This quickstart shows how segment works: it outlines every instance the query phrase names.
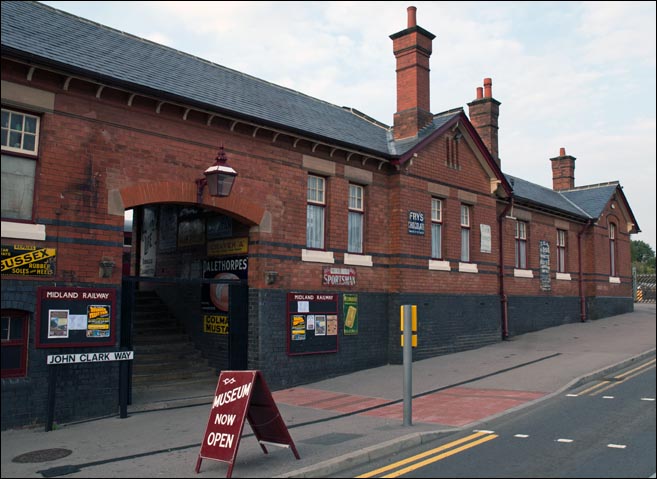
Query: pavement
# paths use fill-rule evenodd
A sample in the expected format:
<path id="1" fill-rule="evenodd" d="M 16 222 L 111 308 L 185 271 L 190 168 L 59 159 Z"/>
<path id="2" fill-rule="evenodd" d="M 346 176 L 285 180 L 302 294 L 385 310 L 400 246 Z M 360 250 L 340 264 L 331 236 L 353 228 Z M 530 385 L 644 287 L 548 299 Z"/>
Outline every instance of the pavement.
<path id="1" fill-rule="evenodd" d="M 405 426 L 403 419 L 403 365 L 387 365 L 272 393 L 273 398 L 300 456 L 297 461 L 291 449 L 267 446 L 265 454 L 246 421 L 235 459 L 231 477 L 327 477 L 387 455 L 461 431 L 469 431 L 490 420 L 535 404 L 621 368 L 655 356 L 656 330 L 656 305 L 636 303 L 634 312 L 586 322 L 563 325 L 525 334 L 485 347 L 414 362 L 412 369 L 412 422 Z M 57 424 L 54 430 L 45 433 L 44 427 L 2 431 L 1 477 L 227 477 L 227 462 L 203 459 L 199 474 L 195 469 L 209 417 L 216 383 L 160 391 L 155 388 L 135 393 L 126 418 L 115 416 L 68 424 Z"/>

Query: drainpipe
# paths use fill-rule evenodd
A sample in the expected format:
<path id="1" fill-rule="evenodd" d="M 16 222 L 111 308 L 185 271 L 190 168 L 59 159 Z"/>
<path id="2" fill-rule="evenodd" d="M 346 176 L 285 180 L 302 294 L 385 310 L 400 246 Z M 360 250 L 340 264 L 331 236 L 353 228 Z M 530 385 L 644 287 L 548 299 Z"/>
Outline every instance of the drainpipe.
<path id="1" fill-rule="evenodd" d="M 507 340 L 509 335 L 508 328 L 508 299 L 505 291 L 504 280 L 504 235 L 503 233 L 504 219 L 513 205 L 513 197 L 506 206 L 502 213 L 498 217 L 499 252 L 499 292 L 501 304 L 501 316 L 502 336 L 502 340 Z"/>
<path id="2" fill-rule="evenodd" d="M 581 322 L 586 322 L 586 307 L 583 283 L 583 274 L 582 241 L 582 237 L 585 231 L 591 226 L 592 222 L 590 219 L 582 228 L 577 234 L 578 248 L 579 283 L 580 309 L 580 318 Z"/>

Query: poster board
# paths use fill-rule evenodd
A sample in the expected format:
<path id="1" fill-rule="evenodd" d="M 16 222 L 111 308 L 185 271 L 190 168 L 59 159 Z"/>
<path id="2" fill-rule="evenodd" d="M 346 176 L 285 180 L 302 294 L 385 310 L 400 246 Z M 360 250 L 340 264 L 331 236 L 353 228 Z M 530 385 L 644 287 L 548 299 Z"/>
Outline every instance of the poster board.
<path id="1" fill-rule="evenodd" d="M 549 243 L 544 240 L 539 240 L 539 269 L 540 287 L 542 291 L 551 291 L 550 263 L 550 250 Z"/>
<path id="2" fill-rule="evenodd" d="M 312 293 L 287 293 L 287 355 L 296 355 L 324 353 L 334 353 L 338 351 L 338 294 Z"/>
<path id="3" fill-rule="evenodd" d="M 260 371 L 222 371 L 218 381 L 209 417 L 195 469 L 198 474 L 203 459 L 211 459 L 228 463 L 229 467 L 226 478 L 231 476 L 244 425 L 245 419 L 248 421 L 264 453 L 268 453 L 266 446 L 271 445 L 291 448 L 296 458 L 300 457 L 266 383 Z"/>
<path id="4" fill-rule="evenodd" d="M 116 290 L 105 288 L 38 287 L 37 292 L 37 319 L 35 344 L 37 348 L 113 346 L 116 342 Z"/>

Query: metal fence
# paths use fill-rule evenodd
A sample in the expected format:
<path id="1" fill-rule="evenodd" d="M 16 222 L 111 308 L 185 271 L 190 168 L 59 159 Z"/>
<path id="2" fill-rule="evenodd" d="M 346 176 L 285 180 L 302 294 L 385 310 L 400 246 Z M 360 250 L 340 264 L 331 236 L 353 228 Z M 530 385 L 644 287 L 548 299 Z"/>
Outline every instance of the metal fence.
<path id="1" fill-rule="evenodd" d="M 635 302 L 640 303 L 655 303 L 656 297 L 656 274 L 637 274 L 635 277 Z"/>

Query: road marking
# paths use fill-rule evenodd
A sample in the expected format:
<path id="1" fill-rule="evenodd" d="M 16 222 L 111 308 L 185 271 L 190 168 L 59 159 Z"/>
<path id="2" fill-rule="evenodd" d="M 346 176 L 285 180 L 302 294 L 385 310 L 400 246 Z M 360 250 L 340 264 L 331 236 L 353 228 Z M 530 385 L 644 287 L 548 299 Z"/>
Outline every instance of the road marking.
<path id="1" fill-rule="evenodd" d="M 610 448 L 625 449 L 626 447 L 626 445 L 610 444 L 608 444 L 607 447 Z"/>
<path id="2" fill-rule="evenodd" d="M 497 435 L 493 435 L 491 431 L 479 431 L 470 435 L 416 455 L 397 462 L 363 474 L 355 477 L 362 478 L 368 478 L 397 468 L 414 462 L 442 451 L 478 438 L 480 439 L 443 454 L 430 459 L 421 463 L 402 469 L 403 472 L 398 471 L 389 476 L 383 477 L 395 477 L 411 470 L 415 469 L 457 453 L 482 443 L 498 437 Z"/>
<path id="3" fill-rule="evenodd" d="M 652 360 L 637 367 L 616 376 L 614 377 L 618 379 L 619 379 L 631 374 L 632 373 L 639 370 L 643 369 L 651 365 L 656 362 L 657 359 L 652 359 Z"/>
<path id="4" fill-rule="evenodd" d="M 577 397 L 580 395 L 576 394 L 567 394 L 566 397 Z"/>
<path id="5" fill-rule="evenodd" d="M 646 368 L 642 370 L 640 370 L 629 376 L 623 378 L 621 382 L 631 379 L 643 373 L 648 370 L 653 369 L 655 368 L 655 364 L 649 365 L 651 364 L 647 364 L 640 368 L 635 368 L 637 369 L 641 369 L 644 367 Z M 633 371 L 627 371 L 629 372 L 627 373 L 631 372 Z M 654 361 L 655 360 L 651 361 L 654 362 Z"/>
<path id="6" fill-rule="evenodd" d="M 627 380 L 631 379 L 648 370 L 654 368 L 656 359 L 653 359 L 632 369 L 613 377 L 614 381 L 608 380 L 603 380 L 596 384 L 575 394 L 575 396 L 580 396 L 588 394 L 594 396 L 603 392 Z"/>
<path id="7" fill-rule="evenodd" d="M 530 435 L 522 434 L 515 434 L 514 437 L 521 438 L 528 438 L 529 436 Z"/>
<path id="8" fill-rule="evenodd" d="M 559 440 L 558 438 L 556 442 L 568 443 L 572 443 L 574 441 L 571 439 L 566 439 L 560 438 Z"/>
<path id="9" fill-rule="evenodd" d="M 601 398 L 606 399 L 614 399 L 614 396 L 604 396 Z"/>
<path id="10" fill-rule="evenodd" d="M 494 439 L 498 437 L 497 435 L 488 435 L 470 443 L 464 445 L 457 448 L 434 457 L 430 458 L 387 475 L 381 477 L 385 478 L 394 478 L 423 467 L 458 453 L 476 446 Z"/>
<path id="11" fill-rule="evenodd" d="M 593 390 L 607 385 L 611 382 L 607 380 L 598 383 L 578 393 L 579 396 L 584 395 Z"/>
<path id="12" fill-rule="evenodd" d="M 641 398 L 641 401 L 655 401 L 655 398 Z"/>

